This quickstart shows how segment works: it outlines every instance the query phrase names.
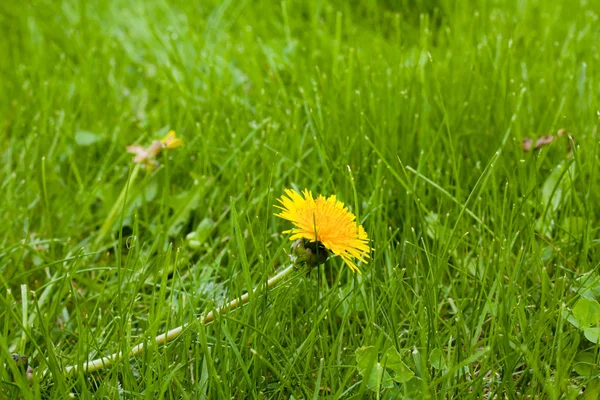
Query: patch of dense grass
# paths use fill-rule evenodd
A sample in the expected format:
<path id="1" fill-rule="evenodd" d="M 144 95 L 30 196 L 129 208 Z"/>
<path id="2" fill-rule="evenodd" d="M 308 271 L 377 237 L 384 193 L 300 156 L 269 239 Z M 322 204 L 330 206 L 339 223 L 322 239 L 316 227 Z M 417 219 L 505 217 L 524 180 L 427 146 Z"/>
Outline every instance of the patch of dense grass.
<path id="1" fill-rule="evenodd" d="M 63 398 L 67 392 L 82 398 L 220 398 L 507 397 L 577 398 L 582 391 L 595 399 L 600 372 L 593 303 L 598 292 L 598 146 L 600 3 L 582 1 L 306 1 L 68 1 L 0 2 L 0 137 L 3 143 L 0 167 L 0 271 L 0 376 L 2 397 Z M 289 240 L 279 232 L 290 227 L 273 216 L 275 200 L 289 187 L 338 196 L 358 214 L 373 242 L 373 261 L 361 267 L 363 275 L 354 274 L 336 257 L 307 275 L 304 270 L 273 290 L 255 297 L 248 305 L 205 326 L 194 322 L 198 316 L 262 283 L 288 263 Z M 134 167 L 125 146 L 161 138 L 173 128 L 186 144 L 161 156 L 160 167 L 129 180 Z M 132 347 L 146 341 L 147 352 L 95 373 L 68 375 L 64 367 Z M 569 132 L 536 152 L 522 152 L 522 139 L 556 133 L 563 128 Z M 153 336 L 187 322 L 186 332 L 164 347 L 152 344 Z M 590 322 L 579 327 L 570 311 L 582 296 L 590 300 Z M 36 373 L 31 384 L 12 361 L 11 353 L 25 354 Z M 364 367 L 366 353 L 379 358 L 386 374 L 375 380 L 377 367 Z M 402 376 L 383 355 L 395 350 L 407 369 Z M 124 207 L 117 207 L 113 224 L 106 222 L 123 190 L 128 195 Z"/>

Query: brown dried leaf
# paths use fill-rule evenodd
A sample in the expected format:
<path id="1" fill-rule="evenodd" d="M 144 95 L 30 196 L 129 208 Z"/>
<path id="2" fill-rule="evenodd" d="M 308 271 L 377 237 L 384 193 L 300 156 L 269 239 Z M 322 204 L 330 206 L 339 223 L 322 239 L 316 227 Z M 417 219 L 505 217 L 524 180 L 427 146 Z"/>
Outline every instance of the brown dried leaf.
<path id="1" fill-rule="evenodd" d="M 158 140 L 154 140 L 149 146 L 147 149 L 150 158 L 154 158 L 155 157 L 159 154 L 163 147 L 162 143 Z"/>
<path id="2" fill-rule="evenodd" d="M 163 147 L 161 142 L 155 139 L 147 148 L 139 145 L 131 145 L 126 147 L 127 151 L 135 155 L 133 161 L 136 163 L 140 163 L 144 164 L 148 167 L 154 167 L 157 163 L 155 159 L 156 157 L 161 151 Z"/>
<path id="3" fill-rule="evenodd" d="M 137 163 L 139 163 L 143 161 L 148 158 L 148 152 L 146 148 L 142 146 L 136 145 L 126 146 L 126 150 L 130 153 L 134 154 L 135 156 L 133 161 Z"/>
<path id="4" fill-rule="evenodd" d="M 532 150 L 537 150 L 550 144 L 554 141 L 555 137 L 552 135 L 546 135 L 539 137 L 536 141 L 534 146 L 532 138 L 527 138 L 523 139 L 523 151 L 528 152 Z M 557 132 L 557 137 L 567 136 L 568 138 L 567 148 L 569 153 L 572 151 L 571 141 L 575 142 L 574 139 L 570 132 L 563 128 Z"/>
<path id="5" fill-rule="evenodd" d="M 536 144 L 535 142 L 534 150 L 537 150 L 541 148 L 550 144 L 554 139 L 555 138 L 551 135 L 546 135 L 537 139 Z"/>

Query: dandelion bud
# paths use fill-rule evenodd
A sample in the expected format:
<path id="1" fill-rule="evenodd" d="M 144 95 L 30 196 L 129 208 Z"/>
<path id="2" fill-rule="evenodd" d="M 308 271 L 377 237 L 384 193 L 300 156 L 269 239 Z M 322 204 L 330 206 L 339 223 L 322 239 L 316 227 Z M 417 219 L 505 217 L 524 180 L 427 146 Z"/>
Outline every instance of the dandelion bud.
<path id="1" fill-rule="evenodd" d="M 329 254 L 326 248 L 320 242 L 311 242 L 305 239 L 299 239 L 292 243 L 290 257 L 293 263 L 297 266 L 309 265 L 310 268 L 324 263 L 328 259 Z"/>

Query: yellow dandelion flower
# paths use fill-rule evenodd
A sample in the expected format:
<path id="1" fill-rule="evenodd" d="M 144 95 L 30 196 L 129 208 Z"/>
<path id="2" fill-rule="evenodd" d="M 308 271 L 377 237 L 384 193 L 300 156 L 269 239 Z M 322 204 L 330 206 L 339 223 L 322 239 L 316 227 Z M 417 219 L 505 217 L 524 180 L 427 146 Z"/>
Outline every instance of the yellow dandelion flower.
<path id="1" fill-rule="evenodd" d="M 277 216 L 292 222 L 295 228 L 283 232 L 284 234 L 291 233 L 290 240 L 305 239 L 311 242 L 318 242 L 336 255 L 340 256 L 353 271 L 360 272 L 353 260 L 357 259 L 366 264 L 370 251 L 368 235 L 362 226 L 356 221 L 356 217 L 333 195 L 327 198 L 321 195 L 314 200 L 312 193 L 306 189 L 303 192 L 303 197 L 294 190 L 285 189 L 285 194 L 278 200 L 281 205 L 276 207 L 282 210 Z"/>
<path id="2" fill-rule="evenodd" d="M 174 130 L 170 130 L 166 136 L 162 139 L 161 140 L 163 147 L 169 149 L 173 149 L 182 146 L 183 142 L 182 139 L 176 137 L 176 134 Z"/>

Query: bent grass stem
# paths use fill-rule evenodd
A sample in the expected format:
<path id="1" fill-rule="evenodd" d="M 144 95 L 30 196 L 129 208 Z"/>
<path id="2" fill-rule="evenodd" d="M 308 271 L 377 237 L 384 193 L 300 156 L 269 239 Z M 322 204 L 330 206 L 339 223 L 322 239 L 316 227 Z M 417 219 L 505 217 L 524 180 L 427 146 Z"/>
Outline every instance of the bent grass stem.
<path id="1" fill-rule="evenodd" d="M 128 355 L 124 357 L 122 352 L 115 353 L 105 357 L 86 362 L 80 366 L 76 365 L 67 366 L 65 369 L 65 374 L 74 374 L 81 370 L 85 373 L 94 372 L 109 367 L 118 361 L 124 358 L 129 359 L 143 352 L 146 348 L 145 343 L 140 343 L 131 349 Z M 249 301 L 249 291 L 238 298 L 232 300 L 224 306 L 216 309 L 199 318 L 201 324 L 212 322 L 216 314 L 223 314 L 232 311 L 245 304 Z M 291 265 L 269 279 L 266 283 L 255 288 L 251 291 L 253 295 L 258 293 L 262 290 L 270 288 L 274 286 L 296 269 L 295 265 Z M 194 322 L 183 324 L 154 338 L 154 342 L 158 345 L 165 344 L 175 339 L 182 331 Z"/>

